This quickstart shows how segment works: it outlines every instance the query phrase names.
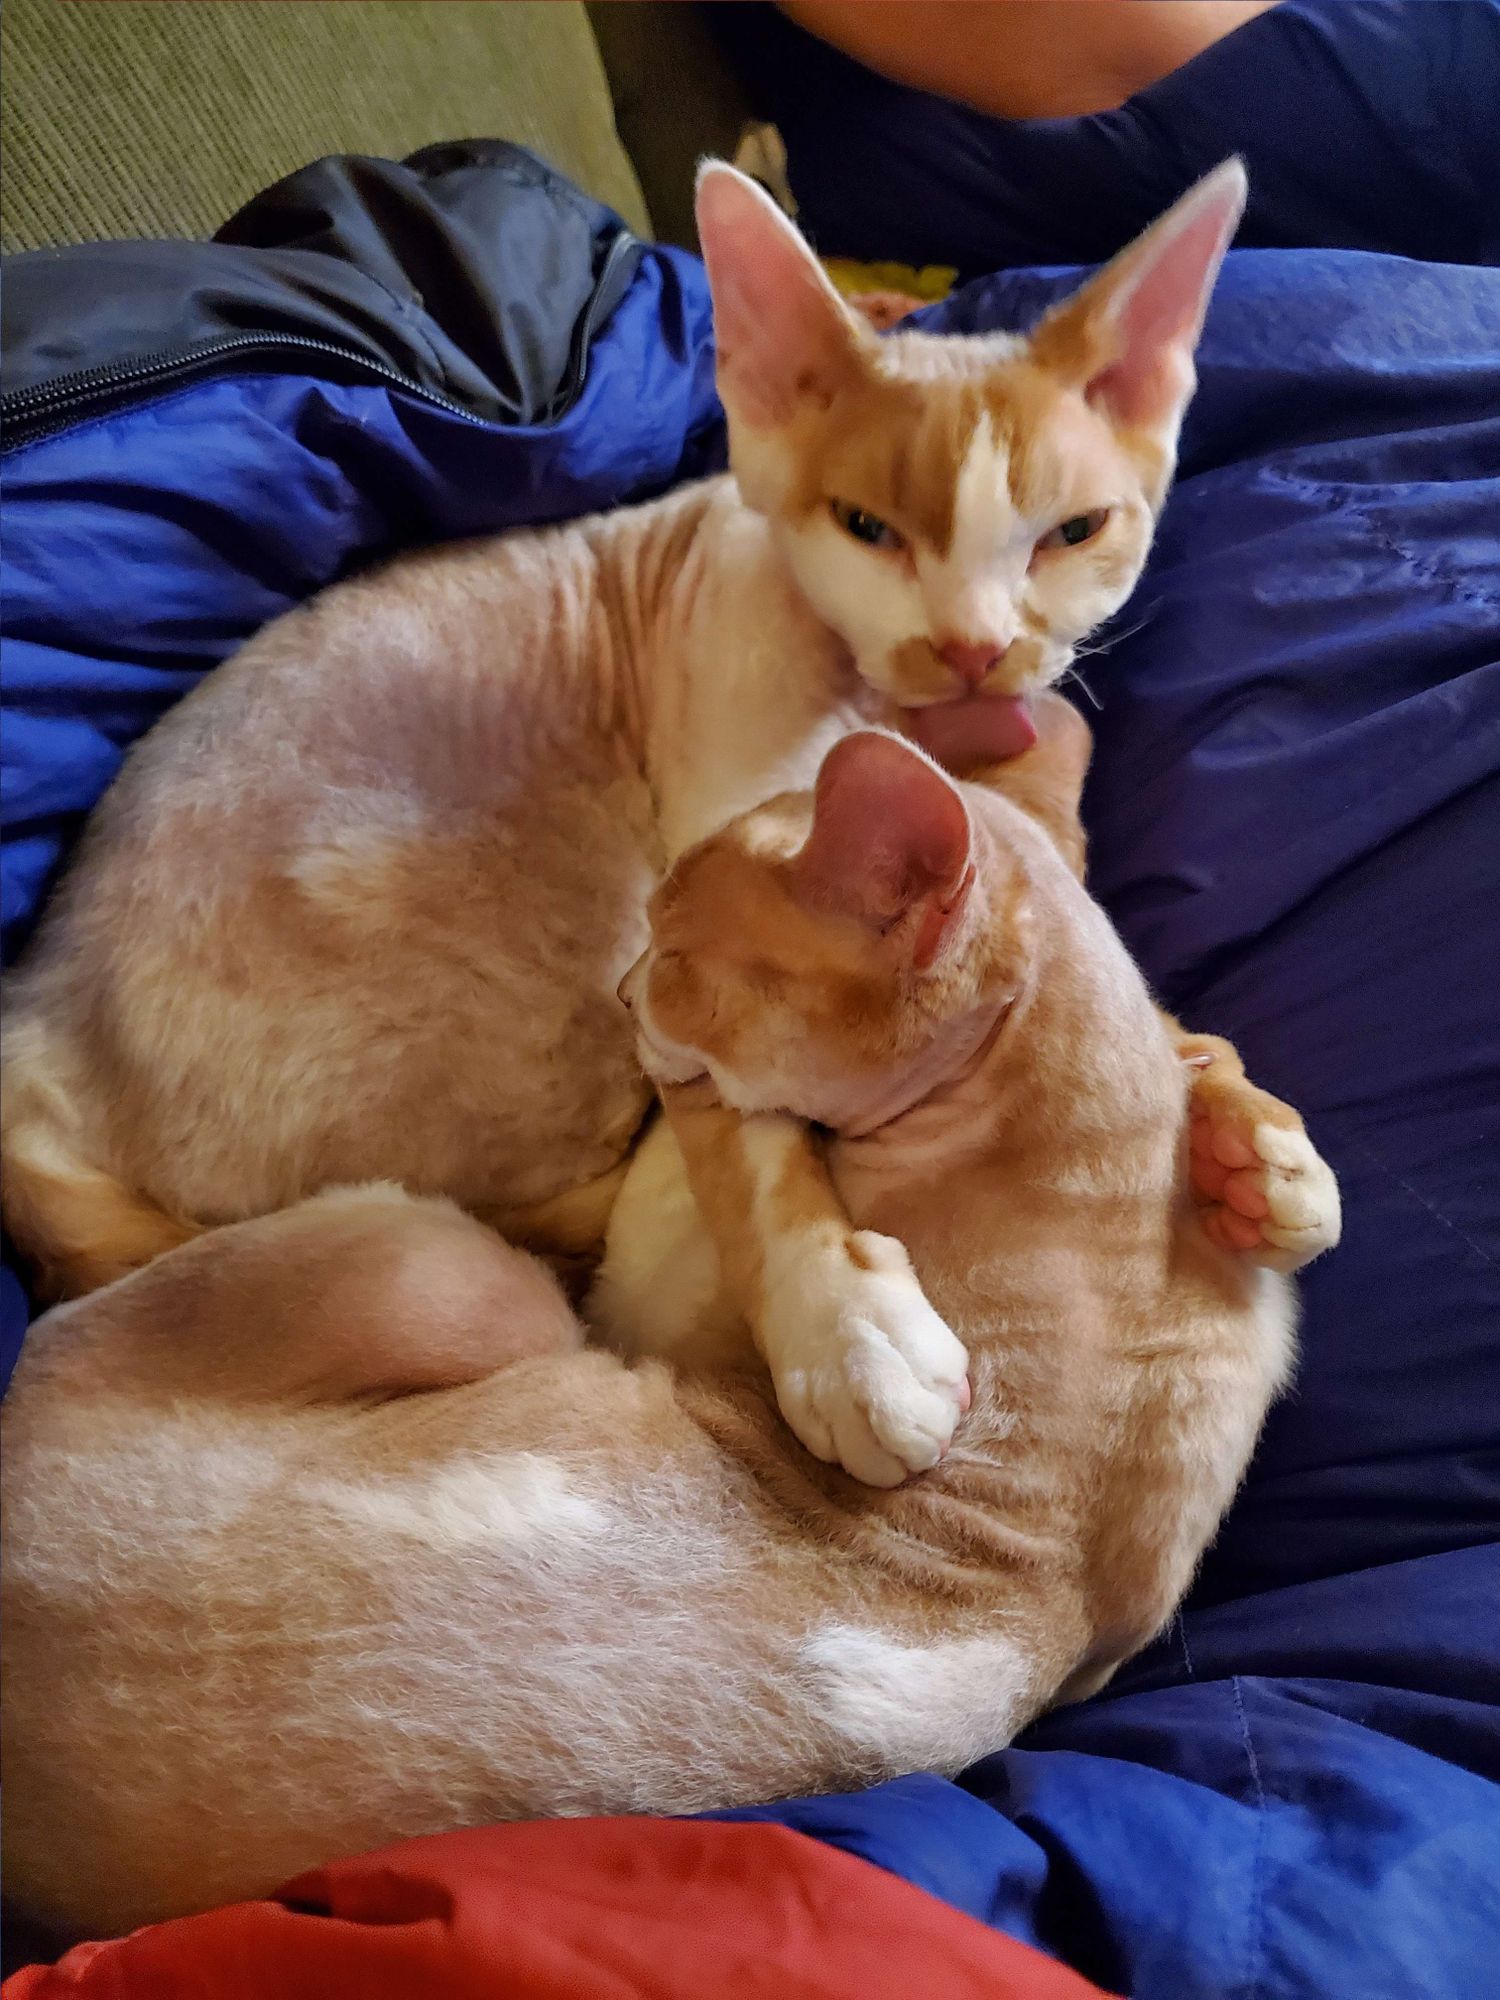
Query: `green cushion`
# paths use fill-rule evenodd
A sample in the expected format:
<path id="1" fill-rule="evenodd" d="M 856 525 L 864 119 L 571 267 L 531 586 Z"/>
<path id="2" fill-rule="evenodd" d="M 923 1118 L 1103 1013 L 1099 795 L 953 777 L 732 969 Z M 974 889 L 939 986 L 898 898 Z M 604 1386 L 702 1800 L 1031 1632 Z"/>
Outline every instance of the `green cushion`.
<path id="1" fill-rule="evenodd" d="M 7 250 L 115 236 L 208 236 L 257 190 L 315 157 L 348 151 L 397 158 L 437 140 L 495 136 L 526 144 L 647 233 L 649 220 L 634 169 L 619 140 L 598 50 L 581 0 L 277 0 L 275 5 L 228 0 L 4 0 L 3 203 L 0 232 Z"/>

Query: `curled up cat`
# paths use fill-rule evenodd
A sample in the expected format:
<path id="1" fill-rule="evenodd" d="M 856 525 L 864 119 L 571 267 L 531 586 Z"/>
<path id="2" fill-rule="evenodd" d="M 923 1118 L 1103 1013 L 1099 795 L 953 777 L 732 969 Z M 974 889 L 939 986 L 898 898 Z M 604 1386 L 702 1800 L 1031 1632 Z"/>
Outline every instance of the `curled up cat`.
<path id="1" fill-rule="evenodd" d="M 618 1347 L 670 1351 L 677 1366 L 594 1347 L 545 1268 L 447 1203 L 379 1186 L 339 1191 L 198 1237 L 38 1323 L 4 1409 L 5 1880 L 21 1907 L 59 1927 L 101 1932 L 267 1890 L 310 1863 L 427 1830 L 522 1815 L 692 1810 L 966 1765 L 1053 1703 L 1093 1691 L 1169 1617 L 1236 1486 L 1293 1349 L 1291 1284 L 1212 1238 L 1189 1180 L 1189 1071 L 1129 956 L 1070 865 L 1088 733 L 1070 707 L 1044 696 L 1035 746 L 979 783 L 960 785 L 894 734 L 854 732 L 824 758 L 814 795 L 782 794 L 685 853 L 652 900 L 650 946 L 625 983 L 643 1052 L 670 1112 L 639 1150 L 616 1209 L 594 1309 Z M 829 1128 L 822 1168 L 843 1207 L 854 1268 L 876 1273 L 899 1241 L 968 1368 L 942 1386 L 953 1411 L 903 1408 L 952 1447 L 923 1479 L 882 1492 L 806 1454 L 779 1419 L 773 1383 L 727 1301 L 685 1175 L 730 1236 L 773 1236 L 804 1193 L 769 1134 L 787 1112 Z M 841 1404 L 806 1382 L 809 1428 L 834 1459 Z M 853 1364 L 881 1395 L 878 1336 Z"/>
<path id="2" fill-rule="evenodd" d="M 1035 732 L 1030 703 L 1134 588 L 1169 484 L 1207 296 L 1245 199 L 1243 170 L 1227 162 L 1026 336 L 875 335 L 840 300 L 795 229 L 752 184 L 720 164 L 704 169 L 699 198 L 732 473 L 590 520 L 405 555 L 277 620 L 172 710 L 134 751 L 100 807 L 10 990 L 3 1062 L 4 1219 L 51 1296 L 83 1294 L 214 1228 L 287 1209 L 326 1188 L 376 1178 L 456 1203 L 518 1244 L 561 1257 L 594 1256 L 652 1096 L 615 988 L 644 945 L 647 897 L 678 857 L 737 813 L 812 778 L 835 741 L 874 722 L 900 726 L 953 769 L 1023 752 Z M 743 1172 L 797 1181 L 806 1196 L 750 1258 L 719 1244 L 791 1423 L 810 1448 L 887 1482 L 931 1464 L 952 1432 L 963 1354 L 892 1243 L 863 1270 L 811 1134 L 786 1117 L 757 1129 Z M 1201 1136 L 1196 1183 L 1222 1239 L 1255 1261 L 1292 1263 L 1337 1233 L 1336 1190 L 1294 1115 L 1248 1083 L 1230 1050 L 1172 1029 L 1180 1049 L 1210 1062 L 1191 1077 Z M 904 1373 L 904 1395 L 869 1395 L 853 1367 L 877 1337 Z M 720 1144 L 744 1150 L 732 1116 Z"/>

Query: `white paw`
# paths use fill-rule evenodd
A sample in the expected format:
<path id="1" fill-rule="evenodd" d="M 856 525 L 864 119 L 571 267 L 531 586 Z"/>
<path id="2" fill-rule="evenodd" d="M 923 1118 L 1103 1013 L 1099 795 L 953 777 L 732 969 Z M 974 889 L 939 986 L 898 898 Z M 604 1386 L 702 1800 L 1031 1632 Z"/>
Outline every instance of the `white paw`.
<path id="1" fill-rule="evenodd" d="M 1338 1242 L 1342 1225 L 1337 1181 L 1302 1127 L 1255 1115 L 1255 1100 L 1266 1095 L 1241 1082 L 1234 1091 L 1213 1096 L 1201 1085 L 1191 1107 L 1189 1156 L 1193 1196 L 1200 1206 L 1204 1231 L 1215 1245 L 1259 1266 L 1290 1274 Z"/>
<path id="2" fill-rule="evenodd" d="M 1338 1243 L 1341 1233 L 1341 1204 L 1336 1178 L 1303 1131 L 1262 1122 L 1253 1129 L 1253 1146 L 1264 1168 L 1261 1184 L 1267 1207 L 1260 1221 L 1261 1238 L 1275 1254 L 1262 1254 L 1260 1262 L 1289 1274 Z"/>
<path id="3" fill-rule="evenodd" d="M 858 1232 L 845 1247 L 797 1258 L 779 1277 L 767 1297 L 761 1333 L 783 1415 L 807 1450 L 873 1487 L 891 1487 L 941 1461 L 969 1399 L 967 1351 L 928 1303 L 901 1244 L 870 1232 Z"/>

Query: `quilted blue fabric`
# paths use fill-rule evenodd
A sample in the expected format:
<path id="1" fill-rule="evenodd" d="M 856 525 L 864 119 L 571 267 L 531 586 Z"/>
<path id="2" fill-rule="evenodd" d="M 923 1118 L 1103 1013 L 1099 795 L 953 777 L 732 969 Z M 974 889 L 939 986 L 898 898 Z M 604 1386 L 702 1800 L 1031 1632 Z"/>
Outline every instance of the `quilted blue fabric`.
<path id="1" fill-rule="evenodd" d="M 1088 796 L 1097 885 L 1164 995 L 1196 1025 L 1234 1035 L 1256 1076 L 1301 1106 L 1344 1182 L 1347 1240 L 1307 1281 L 1303 1364 L 1187 1612 L 1102 1698 L 1055 1715 L 955 1786 L 920 1776 L 862 1795 L 765 1809 L 870 1857 L 1142 2000 L 1456 1999 L 1489 1990 L 1500 1961 L 1500 789 L 1500 273 L 1353 252 L 1232 253 L 1213 305 L 1178 483 L 1149 573 L 1108 650 L 1083 666 L 1098 702 L 1099 763 Z M 6 464 L 4 910 L 8 947 L 22 939 L 67 844 L 134 736 L 263 621 L 354 566 L 408 543 L 557 517 L 657 490 L 708 462 L 715 447 L 706 296 L 696 263 L 652 251 L 594 349 L 582 398 L 557 425 L 518 430 L 467 420 L 390 388 L 248 372 L 210 376 L 15 450 Z M 972 287 L 939 314 L 951 326 L 1021 325 L 1069 278 L 1020 272 Z M 11 1340 L 24 1308 L 7 1276 Z"/>

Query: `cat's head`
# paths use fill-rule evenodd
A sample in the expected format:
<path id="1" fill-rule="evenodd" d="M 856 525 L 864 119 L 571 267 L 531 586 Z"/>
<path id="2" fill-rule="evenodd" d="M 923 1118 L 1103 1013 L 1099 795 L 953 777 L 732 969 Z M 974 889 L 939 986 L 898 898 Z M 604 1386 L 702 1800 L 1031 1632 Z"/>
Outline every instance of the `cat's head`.
<path id="1" fill-rule="evenodd" d="M 755 184 L 720 162 L 700 172 L 697 218 L 713 296 L 719 388 L 728 416 L 731 464 L 746 502 L 770 519 L 802 592 L 848 647 L 864 680 L 905 706 L 923 707 L 974 693 L 1017 696 L 1058 679 L 1082 639 L 1123 604 L 1140 574 L 1174 466 L 1179 425 L 1195 384 L 1193 357 L 1211 287 L 1245 202 L 1245 171 L 1232 159 L 1210 174 L 1078 292 L 1049 313 L 1028 338 L 895 333 L 882 340 L 842 302 L 799 233 Z"/>
<path id="2" fill-rule="evenodd" d="M 984 1049 L 1028 976 L 1035 935 L 1036 869 L 1022 861 L 1013 830 L 1022 816 L 972 787 L 960 787 L 919 750 L 895 735 L 867 730 L 841 740 L 825 757 L 813 795 L 788 793 L 744 815 L 681 858 L 651 902 L 651 946 L 620 986 L 633 1011 L 643 1063 L 664 1084 L 710 1075 L 721 1099 L 741 1111 L 784 1110 L 852 1133 L 883 1124 L 965 1070 Z M 1066 702 L 1044 695 L 1039 706 L 1040 742 L 1013 765 L 1017 801 L 1063 842 L 1077 827 L 1077 801 L 1087 760 L 1088 731 Z M 1061 861 L 1049 875 L 1055 887 L 1068 879 Z"/>

